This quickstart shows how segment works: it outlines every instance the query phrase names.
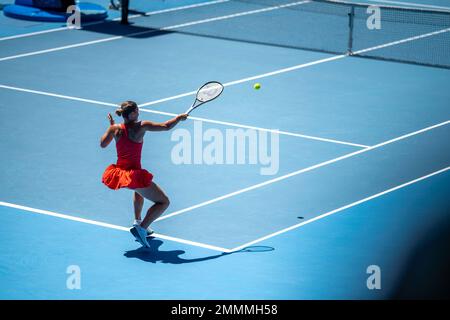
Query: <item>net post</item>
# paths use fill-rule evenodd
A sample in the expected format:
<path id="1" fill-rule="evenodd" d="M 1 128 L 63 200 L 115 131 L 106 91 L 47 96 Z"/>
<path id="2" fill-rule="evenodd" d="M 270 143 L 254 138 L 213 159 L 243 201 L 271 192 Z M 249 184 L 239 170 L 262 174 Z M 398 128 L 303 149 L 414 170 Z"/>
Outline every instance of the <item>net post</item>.
<path id="1" fill-rule="evenodd" d="M 352 55 L 353 53 L 353 38 L 354 20 L 355 12 L 355 8 L 352 4 L 351 9 L 349 14 L 348 12 L 349 20 L 349 31 L 348 44 L 347 53 L 348 55 Z"/>
<path id="2" fill-rule="evenodd" d="M 121 0 L 121 24 L 129 24 L 128 19 L 129 4 L 129 0 Z"/>

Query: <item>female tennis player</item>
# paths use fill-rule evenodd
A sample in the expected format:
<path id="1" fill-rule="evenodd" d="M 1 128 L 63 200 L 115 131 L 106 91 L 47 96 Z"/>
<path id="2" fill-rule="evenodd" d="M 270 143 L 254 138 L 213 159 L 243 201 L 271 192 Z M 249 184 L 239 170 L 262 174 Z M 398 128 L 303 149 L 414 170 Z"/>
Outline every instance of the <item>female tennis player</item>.
<path id="1" fill-rule="evenodd" d="M 100 146 L 103 148 L 107 147 L 114 137 L 117 151 L 117 163 L 109 165 L 104 172 L 102 178 L 102 182 L 108 187 L 114 190 L 122 188 L 134 189 L 133 200 L 135 219 L 133 226 L 130 231 L 137 240 L 145 247 L 150 247 L 145 237 L 154 232 L 149 226 L 154 221 L 169 207 L 169 199 L 162 189 L 158 185 L 152 181 L 153 175 L 146 170 L 141 168 L 141 154 L 144 136 L 147 131 L 166 131 L 171 129 L 176 126 L 179 122 L 184 120 L 189 116 L 186 114 L 181 114 L 163 123 L 157 123 L 149 121 L 138 121 L 139 113 L 139 109 L 136 103 L 132 101 L 125 101 L 117 111 L 116 109 L 116 114 L 123 117 L 124 123 L 116 125 L 110 113 L 108 116 L 110 126 L 101 138 Z M 155 203 L 149 208 L 146 215 L 142 221 L 141 214 L 145 198 Z"/>

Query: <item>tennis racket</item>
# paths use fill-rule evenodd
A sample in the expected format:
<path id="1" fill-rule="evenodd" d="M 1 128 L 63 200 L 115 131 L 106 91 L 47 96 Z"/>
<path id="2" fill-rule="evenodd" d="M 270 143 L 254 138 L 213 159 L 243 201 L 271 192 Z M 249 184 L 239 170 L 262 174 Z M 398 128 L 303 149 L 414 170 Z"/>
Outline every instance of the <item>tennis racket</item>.
<path id="1" fill-rule="evenodd" d="M 220 82 L 215 81 L 211 81 L 206 83 L 198 89 L 196 96 L 196 98 L 193 104 L 185 113 L 189 115 L 192 111 L 201 105 L 205 103 L 213 100 L 219 96 L 223 91 L 224 87 Z"/>

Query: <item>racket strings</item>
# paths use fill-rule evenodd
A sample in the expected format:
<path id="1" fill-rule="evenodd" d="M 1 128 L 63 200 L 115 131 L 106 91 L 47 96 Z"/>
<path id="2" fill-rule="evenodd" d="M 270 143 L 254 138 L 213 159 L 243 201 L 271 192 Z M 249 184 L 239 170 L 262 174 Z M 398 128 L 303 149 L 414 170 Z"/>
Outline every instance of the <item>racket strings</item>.
<path id="1" fill-rule="evenodd" d="M 206 84 L 199 89 L 197 93 L 197 100 L 201 101 L 202 102 L 206 102 L 210 101 L 214 99 L 222 93 L 223 89 L 223 85 L 217 82 L 211 82 Z"/>

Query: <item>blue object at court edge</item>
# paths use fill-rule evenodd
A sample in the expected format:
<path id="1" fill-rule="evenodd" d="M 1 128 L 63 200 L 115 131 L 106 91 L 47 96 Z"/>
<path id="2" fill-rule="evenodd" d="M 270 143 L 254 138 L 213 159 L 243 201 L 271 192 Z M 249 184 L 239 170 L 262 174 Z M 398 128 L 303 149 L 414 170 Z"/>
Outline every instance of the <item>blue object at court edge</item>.
<path id="1" fill-rule="evenodd" d="M 52 11 L 28 6 L 13 4 L 4 7 L 3 11 L 5 15 L 11 18 L 26 20 L 38 21 L 53 22 L 65 22 L 72 13 L 60 12 Z M 81 22 L 98 21 L 103 20 L 107 18 L 107 10 L 103 7 L 97 4 L 91 3 L 79 3 L 78 6 L 81 12 Z"/>

